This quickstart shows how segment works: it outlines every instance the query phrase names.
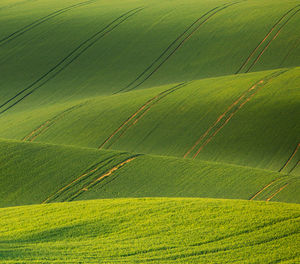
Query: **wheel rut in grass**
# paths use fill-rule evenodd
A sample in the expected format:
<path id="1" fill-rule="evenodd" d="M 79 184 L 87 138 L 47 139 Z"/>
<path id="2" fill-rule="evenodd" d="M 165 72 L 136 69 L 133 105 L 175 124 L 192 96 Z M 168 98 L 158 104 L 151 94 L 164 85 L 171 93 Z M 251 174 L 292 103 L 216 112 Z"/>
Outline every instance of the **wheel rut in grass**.
<path id="1" fill-rule="evenodd" d="M 266 185 L 252 196 L 249 200 L 251 201 L 254 200 L 263 200 L 268 201 L 270 200 L 289 185 L 291 186 L 299 181 L 300 177 L 298 176 L 285 175 L 283 176 L 271 181 L 270 183 Z"/>
<path id="2" fill-rule="evenodd" d="M 239 110 L 248 102 L 269 82 L 280 75 L 288 71 L 289 70 L 280 70 L 260 80 L 253 85 L 246 91 L 235 101 L 227 108 L 225 112 L 221 114 L 213 124 L 213 125 L 208 128 L 200 137 L 190 149 L 185 153 L 184 158 L 188 158 L 190 155 L 194 160 L 203 149 L 226 125 Z"/>
<path id="3" fill-rule="evenodd" d="M 258 196 L 264 191 L 272 185 L 279 181 L 280 179 L 281 181 L 281 178 L 277 178 L 279 179 L 276 179 L 272 181 L 268 184 L 266 185 L 254 195 L 248 200 L 252 201 L 253 200 Z"/>
<path id="4" fill-rule="evenodd" d="M 290 174 L 299 164 L 299 159 L 296 164 L 293 166 L 289 172 Z"/>
<path id="5" fill-rule="evenodd" d="M 56 202 L 71 201 L 75 199 L 85 192 L 89 190 L 97 185 L 113 174 L 118 170 L 127 164 L 131 162 L 141 155 L 133 155 L 129 157 L 127 153 L 119 153 L 111 156 L 99 162 L 92 166 L 77 178 L 72 181 L 68 184 L 64 186 L 57 191 L 42 202 L 43 203 Z"/>
<path id="6" fill-rule="evenodd" d="M 300 10 L 300 4 L 298 4 L 287 12 L 275 23 L 271 29 L 264 38 L 255 48 L 241 66 L 236 73 L 236 74 L 244 72 L 245 73 L 249 72 L 255 65 L 259 60 L 271 44 L 278 36 L 284 27 Z"/>
<path id="7" fill-rule="evenodd" d="M 290 49 L 285 56 L 280 64 L 280 67 L 282 67 L 282 66 L 285 62 L 290 56 L 293 52 L 294 51 L 297 49 L 300 43 L 300 38 L 299 38 Z"/>
<path id="8" fill-rule="evenodd" d="M 0 47 L 19 37 L 32 29 L 58 16 L 75 8 L 81 7 L 95 2 L 95 0 L 90 0 L 66 7 L 62 9 L 58 10 L 43 17 L 23 27 L 16 31 L 5 37 L 0 40 Z"/>
<path id="9" fill-rule="evenodd" d="M 210 10 L 200 17 L 195 21 L 178 37 L 160 54 L 160 56 L 155 59 L 137 78 L 125 87 L 118 91 L 117 93 L 124 91 L 129 91 L 134 89 L 138 87 L 148 80 L 154 73 L 158 71 L 161 66 L 179 49 L 183 46 L 185 42 L 189 40 L 198 30 L 201 26 L 207 22 L 208 20 L 221 11 L 229 7 L 239 3 L 240 2 L 233 2 L 235 3 L 221 5 Z"/>
<path id="10" fill-rule="evenodd" d="M 153 106 L 165 97 L 170 94 L 188 85 L 190 83 L 181 83 L 164 91 L 155 96 L 149 100 L 144 104 L 134 113 L 113 132 L 98 148 L 100 149 L 105 147 L 108 148 L 110 147 L 125 134 L 128 130 L 130 128 L 136 124 Z"/>
<path id="11" fill-rule="evenodd" d="M 273 194 L 269 197 L 268 197 L 266 201 L 268 202 L 269 201 L 273 198 L 280 192 L 284 189 L 290 184 L 288 183 L 286 184 L 279 189 Z"/>
<path id="12" fill-rule="evenodd" d="M 300 143 L 299 142 L 293 152 L 288 159 L 284 164 L 279 170 L 279 172 L 280 172 L 286 169 L 290 163 L 294 158 L 298 152 L 298 151 L 300 147 Z M 298 165 L 299 161 L 299 159 L 298 160 L 295 164 L 289 172 L 289 173 Z"/>
<path id="13" fill-rule="evenodd" d="M 0 114 L 4 113 L 22 101 L 38 89 L 45 85 L 48 82 L 54 78 L 66 68 L 74 61 L 99 40 L 104 37 L 128 19 L 144 9 L 143 7 L 139 7 L 131 10 L 125 13 L 118 17 L 99 31 L 94 34 L 89 38 L 83 42 L 78 46 L 56 65 L 43 75 L 27 87 L 22 90 L 1 105 L 0 106 Z"/>
<path id="14" fill-rule="evenodd" d="M 27 141 L 32 142 L 39 136 L 46 132 L 51 126 L 55 125 L 55 124 L 73 111 L 80 108 L 86 104 L 85 102 L 84 104 L 76 105 L 69 108 L 61 112 L 50 119 L 49 119 L 22 139 L 22 141 Z"/>

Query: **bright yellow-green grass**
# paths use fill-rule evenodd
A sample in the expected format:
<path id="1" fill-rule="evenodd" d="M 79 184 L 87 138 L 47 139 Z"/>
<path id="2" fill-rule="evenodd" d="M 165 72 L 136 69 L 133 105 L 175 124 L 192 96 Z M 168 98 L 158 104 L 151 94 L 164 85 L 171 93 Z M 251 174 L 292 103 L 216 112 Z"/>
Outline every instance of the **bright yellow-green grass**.
<path id="1" fill-rule="evenodd" d="M 299 251 L 300 241 L 300 205 L 290 204 L 208 199 L 150 198 L 152 199 L 112 199 L 44 205 L 38 205 L 0 209 L 1 218 L 0 233 L 0 263 L 6 263 L 298 263 L 300 259 Z"/>

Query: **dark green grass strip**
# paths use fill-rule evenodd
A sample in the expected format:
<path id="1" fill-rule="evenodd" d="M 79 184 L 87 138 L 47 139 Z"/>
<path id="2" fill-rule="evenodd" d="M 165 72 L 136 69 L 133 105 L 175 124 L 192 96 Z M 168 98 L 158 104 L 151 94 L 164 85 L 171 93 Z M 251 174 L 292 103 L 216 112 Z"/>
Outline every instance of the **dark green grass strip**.
<path id="1" fill-rule="evenodd" d="M 213 125 L 208 128 L 198 139 L 192 147 L 185 153 L 184 158 L 186 158 L 195 151 L 195 149 L 199 146 L 198 150 L 196 152 L 193 156 L 194 160 L 197 156 L 203 149 L 226 125 L 239 110 L 256 95 L 256 93 L 270 81 L 288 71 L 289 70 L 281 70 L 267 76 L 262 79 L 258 81 L 247 90 L 235 101 L 226 109 L 224 113 L 221 114 L 213 124 Z"/>
<path id="2" fill-rule="evenodd" d="M 203 15 L 194 22 L 176 39 L 166 48 L 158 58 L 154 60 L 152 64 L 147 67 L 137 78 L 125 87 L 117 92 L 116 93 L 133 90 L 141 85 L 146 81 L 171 57 L 186 41 L 190 39 L 195 32 L 212 17 L 219 12 L 229 7 L 240 2 L 236 2 L 234 3 L 221 5 L 210 10 Z M 164 59 L 165 54 L 168 56 Z M 196 27 L 193 29 L 194 25 Z M 158 62 L 159 64 L 155 66 Z M 143 78 L 140 82 L 139 80 Z M 167 53 L 170 51 L 170 54 Z M 179 42 L 179 44 L 176 43 Z"/>
<path id="3" fill-rule="evenodd" d="M 91 177 L 93 175 L 100 169 L 111 162 L 118 157 L 123 155 L 127 153 L 124 152 L 122 153 L 120 153 L 112 155 L 91 166 L 86 170 L 77 178 L 61 188 L 42 202 L 44 205 L 44 203 L 48 203 L 56 200 L 65 193 L 69 191 L 72 188 L 76 188 L 76 185 L 81 181 L 87 177 Z"/>
<path id="4" fill-rule="evenodd" d="M 298 7 L 300 6 L 300 4 L 296 5 L 296 6 L 289 10 L 283 15 L 280 18 L 273 26 L 261 42 L 257 45 L 244 62 L 241 66 L 236 73 L 237 74 L 241 72 L 244 68 L 249 63 L 251 59 L 258 50 L 264 43 L 269 37 L 276 28 L 280 23 L 281 21 L 285 19 L 285 17 Z"/>
<path id="5" fill-rule="evenodd" d="M 94 44 L 132 16 L 143 10 L 143 8 L 139 7 L 131 10 L 123 14 L 110 23 L 102 29 L 83 42 L 63 59 L 46 73 L 30 85 L 21 91 L 1 105 L 0 104 L 0 109 L 4 107 L 10 103 L 13 102 L 11 105 L 7 106 L 4 110 L 0 111 L 0 114 L 2 114 L 23 100 L 30 95 L 35 91 L 44 85 L 49 81 L 54 78 L 62 71 Z M 26 91 L 28 93 L 23 95 Z M 15 103 L 13 101 L 16 99 Z"/>
<path id="6" fill-rule="evenodd" d="M 153 106 L 165 97 L 170 94 L 188 85 L 188 83 L 180 83 L 180 84 L 170 88 L 160 93 L 149 100 L 144 104 L 133 114 L 125 121 L 98 147 L 99 149 L 104 147 L 105 145 L 109 144 L 107 148 L 111 147 L 118 139 L 126 133 L 126 131 L 138 122 Z M 116 138 L 115 140 L 113 139 Z"/>
<path id="7" fill-rule="evenodd" d="M 19 37 L 32 29 L 55 17 L 60 15 L 73 9 L 79 7 L 87 5 L 92 3 L 96 1 L 94 0 L 90 0 L 88 1 L 82 2 L 56 11 L 29 24 L 16 31 L 0 40 L 0 47 Z"/>

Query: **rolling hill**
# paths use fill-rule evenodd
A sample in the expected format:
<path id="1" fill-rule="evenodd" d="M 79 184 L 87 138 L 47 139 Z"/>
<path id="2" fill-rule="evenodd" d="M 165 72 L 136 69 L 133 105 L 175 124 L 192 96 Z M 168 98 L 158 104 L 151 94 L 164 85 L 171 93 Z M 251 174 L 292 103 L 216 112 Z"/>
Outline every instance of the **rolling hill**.
<path id="1" fill-rule="evenodd" d="M 300 23 L 300 4 L 298 0 L 240 0 L 226 2 L 222 0 L 139 0 L 2 0 L 0 6 L 0 263 L 94 263 L 100 258 L 106 263 L 295 263 L 300 259 L 299 247 L 300 159 L 299 91 L 300 87 L 300 41 L 298 31 Z"/>
<path id="2" fill-rule="evenodd" d="M 127 152 L 121 152 L 35 143 L 12 141 L 0 141 L 0 159 L 1 167 L 0 186 L 1 190 L 0 207 L 31 204 L 94 199 L 98 198 L 151 197 L 201 197 L 261 200 L 267 200 L 300 203 L 300 194 L 296 191 L 300 183 L 300 177 L 271 171 L 220 163 L 158 156 L 132 154 Z"/>
<path id="3" fill-rule="evenodd" d="M 300 260 L 298 252 L 299 244 L 299 222 L 300 210 L 299 205 L 293 204 L 272 203 L 268 204 L 262 202 L 250 203 L 246 201 L 209 199 L 167 198 L 150 199 L 114 199 L 44 205 L 5 208 L 0 210 L 2 217 L 0 229 L 1 255 L 0 259 L 9 263 L 43 263 L 47 262 L 60 263 L 96 263 L 100 261 L 106 263 L 246 263 L 274 263 L 296 263 Z"/>

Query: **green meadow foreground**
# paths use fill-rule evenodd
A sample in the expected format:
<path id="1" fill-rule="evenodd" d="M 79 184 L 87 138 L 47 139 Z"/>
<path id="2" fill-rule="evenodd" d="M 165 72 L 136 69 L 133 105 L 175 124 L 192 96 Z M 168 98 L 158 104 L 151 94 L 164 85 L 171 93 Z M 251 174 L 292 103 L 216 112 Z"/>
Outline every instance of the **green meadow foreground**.
<path id="1" fill-rule="evenodd" d="M 299 37 L 300 17 L 300 4 L 298 0 L 240 0 L 229 2 L 221 0 L 1 0 L 0 5 L 0 263 L 300 263 L 300 206 L 300 122 L 300 41 Z"/>
<path id="2" fill-rule="evenodd" d="M 245 263 L 245 259 L 250 263 L 297 263 L 300 259 L 298 252 L 300 244 L 300 205 L 292 204 L 253 202 L 226 200 L 190 198 L 150 198 L 148 199 L 123 199 L 93 200 L 93 201 L 19 207 L 0 209 L 2 223 L 0 227 L 1 259 L 7 263 L 45 263 L 49 262 L 62 263 Z"/>

